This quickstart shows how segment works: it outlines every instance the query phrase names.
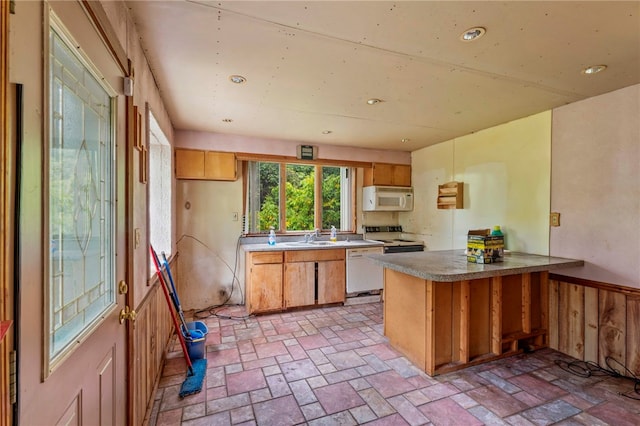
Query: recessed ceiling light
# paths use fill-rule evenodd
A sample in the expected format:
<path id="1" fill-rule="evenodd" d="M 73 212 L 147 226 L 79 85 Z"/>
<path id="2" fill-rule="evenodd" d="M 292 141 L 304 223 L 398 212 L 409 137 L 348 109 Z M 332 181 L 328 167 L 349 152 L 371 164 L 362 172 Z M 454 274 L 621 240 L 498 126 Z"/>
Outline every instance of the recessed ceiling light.
<path id="1" fill-rule="evenodd" d="M 322 134 L 330 134 L 333 132 L 330 130 L 326 130 L 322 131 Z"/>
<path id="2" fill-rule="evenodd" d="M 242 84 L 246 82 L 246 78 L 240 75 L 233 75 L 229 76 L 230 81 L 236 84 Z"/>
<path id="3" fill-rule="evenodd" d="M 401 139 L 401 142 L 406 143 L 404 142 L 408 142 L 411 140 L 408 138 L 405 138 Z"/>
<path id="4" fill-rule="evenodd" d="M 460 40 L 464 42 L 469 42 L 474 41 L 481 37 L 486 33 L 486 29 L 482 27 L 473 27 L 463 32 L 460 36 Z"/>
<path id="5" fill-rule="evenodd" d="M 608 67 L 605 65 L 595 65 L 584 68 L 581 72 L 586 75 L 590 75 L 598 73 L 603 71 Z"/>
<path id="6" fill-rule="evenodd" d="M 226 123 L 230 123 L 234 121 L 233 120 L 229 118 L 225 118 L 221 120 Z"/>
<path id="7" fill-rule="evenodd" d="M 374 105 L 383 102 L 381 99 L 376 98 L 372 98 L 367 100 L 367 104 L 372 105 Z"/>

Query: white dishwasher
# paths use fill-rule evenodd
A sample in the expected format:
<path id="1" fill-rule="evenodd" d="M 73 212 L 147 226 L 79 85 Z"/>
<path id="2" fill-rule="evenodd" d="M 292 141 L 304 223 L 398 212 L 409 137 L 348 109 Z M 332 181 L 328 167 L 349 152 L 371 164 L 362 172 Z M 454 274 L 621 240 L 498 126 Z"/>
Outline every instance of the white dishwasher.
<path id="1" fill-rule="evenodd" d="M 372 254 L 383 254 L 383 247 L 367 247 L 365 248 L 355 248 L 346 250 L 346 290 L 347 294 L 368 292 L 376 290 L 382 290 L 383 286 L 383 267 L 375 263 L 365 256 Z"/>

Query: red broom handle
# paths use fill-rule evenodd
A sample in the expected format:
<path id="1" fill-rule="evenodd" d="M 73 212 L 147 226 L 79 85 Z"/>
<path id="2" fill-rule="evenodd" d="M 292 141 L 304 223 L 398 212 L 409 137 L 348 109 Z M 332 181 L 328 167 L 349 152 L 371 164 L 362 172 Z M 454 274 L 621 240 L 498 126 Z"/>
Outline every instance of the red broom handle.
<path id="1" fill-rule="evenodd" d="M 159 279 L 163 292 L 165 296 L 175 329 L 179 339 L 190 374 L 194 375 L 192 365 L 185 342 L 184 337 L 181 331 L 175 314 L 172 307 L 172 303 L 169 296 L 164 279 L 161 272 L 155 252 L 152 246 L 150 244 L 150 253 L 154 263 L 156 270 L 157 275 Z"/>

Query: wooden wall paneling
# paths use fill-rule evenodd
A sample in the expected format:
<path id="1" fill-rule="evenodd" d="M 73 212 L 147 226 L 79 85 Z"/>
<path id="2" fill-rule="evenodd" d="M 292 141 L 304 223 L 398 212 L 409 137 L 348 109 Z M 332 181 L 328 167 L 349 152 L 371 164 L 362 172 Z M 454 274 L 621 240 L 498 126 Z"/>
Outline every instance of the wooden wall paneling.
<path id="1" fill-rule="evenodd" d="M 531 328 L 533 331 L 538 330 L 548 330 L 548 291 L 547 278 L 544 273 L 533 273 L 531 276 L 531 306 L 530 310 L 531 320 Z M 547 338 L 545 334 L 544 342 L 546 347 Z"/>
<path id="2" fill-rule="evenodd" d="M 627 327 L 626 334 L 627 338 L 626 347 L 626 364 L 628 369 L 634 373 L 636 377 L 640 377 L 640 338 L 637 336 L 640 336 L 640 297 L 631 297 L 626 297 L 627 323 Z"/>
<path id="3" fill-rule="evenodd" d="M 135 402 L 133 424 L 142 424 L 144 419 L 148 419 L 154 402 L 153 398 L 154 392 L 160 379 L 163 365 L 164 357 L 174 331 L 169 308 L 157 281 L 138 308 L 134 330 L 136 342 L 139 352 L 136 357 L 136 380 L 137 388 L 134 394 Z M 176 267 L 177 263 L 174 259 L 171 263 L 173 277 L 177 277 Z"/>
<path id="4" fill-rule="evenodd" d="M 492 352 L 491 339 L 491 305 L 491 280 L 488 278 L 480 279 L 474 280 L 472 285 L 470 285 L 470 302 L 469 338 L 469 354 L 470 358 L 488 354 Z"/>
<path id="5" fill-rule="evenodd" d="M 139 424 L 144 417 L 146 411 L 148 399 L 147 378 L 148 373 L 147 368 L 149 350 L 147 337 L 149 334 L 149 314 L 148 303 L 144 303 L 137 312 L 136 319 L 134 325 L 135 347 L 137 350 L 134 361 L 135 365 L 134 369 L 135 373 L 135 391 L 133 395 L 134 401 L 134 419 L 132 419 L 133 424 Z"/>
<path id="6" fill-rule="evenodd" d="M 573 284 L 561 283 L 560 287 L 559 320 L 559 350 L 564 353 L 579 359 L 583 359 L 584 353 L 584 287 Z"/>
<path id="7" fill-rule="evenodd" d="M 598 362 L 602 365 L 606 365 L 606 357 L 612 357 L 624 365 L 626 353 L 625 349 L 626 339 L 626 298 L 624 294 L 605 290 L 599 290 L 599 358 Z"/>
<path id="8" fill-rule="evenodd" d="M 559 350 L 559 337 L 558 333 L 559 327 L 559 287 L 560 285 L 558 281 L 554 280 L 549 280 L 548 287 L 548 325 L 549 323 L 548 332 L 548 344 L 551 349 Z"/>
<path id="9" fill-rule="evenodd" d="M 458 358 L 461 363 L 465 363 L 469 362 L 469 356 L 470 347 L 469 349 L 470 329 L 470 285 L 468 280 L 459 282 L 459 287 L 460 288 L 459 295 L 460 304 L 459 325 L 459 349 Z"/>
<path id="10" fill-rule="evenodd" d="M 385 268 L 384 273 L 384 292 L 385 296 L 384 311 L 385 320 L 384 324 L 385 334 L 391 343 L 409 358 L 413 362 L 421 368 L 431 364 L 431 371 L 426 367 L 427 374 L 433 374 L 433 354 L 426 355 L 433 349 L 426 346 L 426 336 L 433 335 L 433 302 L 431 297 L 430 282 L 419 278 L 410 276 Z M 426 357 L 430 357 L 429 364 L 426 364 Z"/>
<path id="11" fill-rule="evenodd" d="M 431 326 L 434 330 L 434 363 L 436 368 L 441 365 L 451 363 L 452 361 L 452 356 L 454 352 L 452 343 L 454 339 L 452 331 L 453 329 L 453 321 L 452 319 L 454 310 L 452 305 L 453 299 L 453 284 L 448 282 L 438 282 L 432 284 L 434 291 L 433 299 L 434 324 Z"/>
<path id="12" fill-rule="evenodd" d="M 491 277 L 491 328 L 492 332 L 491 341 L 491 350 L 494 355 L 498 355 L 502 354 L 502 276 Z"/>
<path id="13" fill-rule="evenodd" d="M 527 333 L 531 333 L 531 273 L 523 273 L 521 276 L 521 304 L 522 308 L 521 313 L 521 320 L 522 332 Z"/>
<path id="14" fill-rule="evenodd" d="M 584 287 L 584 355 L 583 360 L 586 361 L 598 362 L 598 357 L 599 312 L 598 308 L 599 304 L 598 297 L 598 289 L 591 287 Z"/>
<path id="15" fill-rule="evenodd" d="M 450 316 L 451 320 L 450 329 L 450 341 L 449 345 L 450 349 L 449 360 L 450 363 L 455 363 L 459 361 L 460 349 L 460 337 L 462 333 L 460 329 L 461 323 L 461 319 L 459 313 L 461 310 L 461 287 L 460 282 L 450 283 L 450 293 L 449 291 L 450 298 L 451 314 Z"/>
<path id="16" fill-rule="evenodd" d="M 417 301 L 425 300 L 425 319 L 426 317 L 424 331 L 426 341 L 425 348 L 425 356 L 422 364 L 417 364 L 425 366 L 425 370 L 429 375 L 433 375 L 435 371 L 436 363 L 435 326 L 436 318 L 436 314 L 435 310 L 436 306 L 435 301 L 435 283 L 430 280 L 426 280 L 424 285 L 425 291 L 423 298 L 418 297 Z M 387 291 L 385 292 L 387 299 L 388 297 Z M 386 267 L 384 271 L 388 271 Z"/>
<path id="17" fill-rule="evenodd" d="M 522 291 L 522 280 L 521 275 L 512 275 L 502 277 L 502 313 L 501 317 L 502 323 L 502 337 L 522 332 L 523 314 L 523 309 L 522 302 L 523 298 Z"/>

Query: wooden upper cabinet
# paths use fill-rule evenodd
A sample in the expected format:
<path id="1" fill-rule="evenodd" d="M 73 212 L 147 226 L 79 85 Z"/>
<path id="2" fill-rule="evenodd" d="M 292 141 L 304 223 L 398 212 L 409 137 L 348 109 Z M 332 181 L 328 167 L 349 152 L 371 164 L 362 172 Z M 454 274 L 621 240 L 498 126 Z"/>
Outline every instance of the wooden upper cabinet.
<path id="1" fill-rule="evenodd" d="M 204 179 L 204 151 L 195 150 L 175 149 L 175 160 L 176 178 L 199 179 Z"/>
<path id="2" fill-rule="evenodd" d="M 183 179 L 220 180 L 227 181 L 233 181 L 237 179 L 237 161 L 234 153 L 184 149 L 176 149 L 175 154 L 175 159 L 176 179 Z"/>
<path id="3" fill-rule="evenodd" d="M 373 168 L 364 168 L 363 182 L 363 186 L 381 185 L 382 186 L 398 186 L 407 187 L 411 186 L 411 166 L 409 165 L 381 163 L 373 163 Z"/>
<path id="4" fill-rule="evenodd" d="M 228 180 L 233 181 L 237 179 L 237 161 L 234 153 L 206 151 L 205 154 L 204 173 L 206 179 L 217 180 Z"/>

